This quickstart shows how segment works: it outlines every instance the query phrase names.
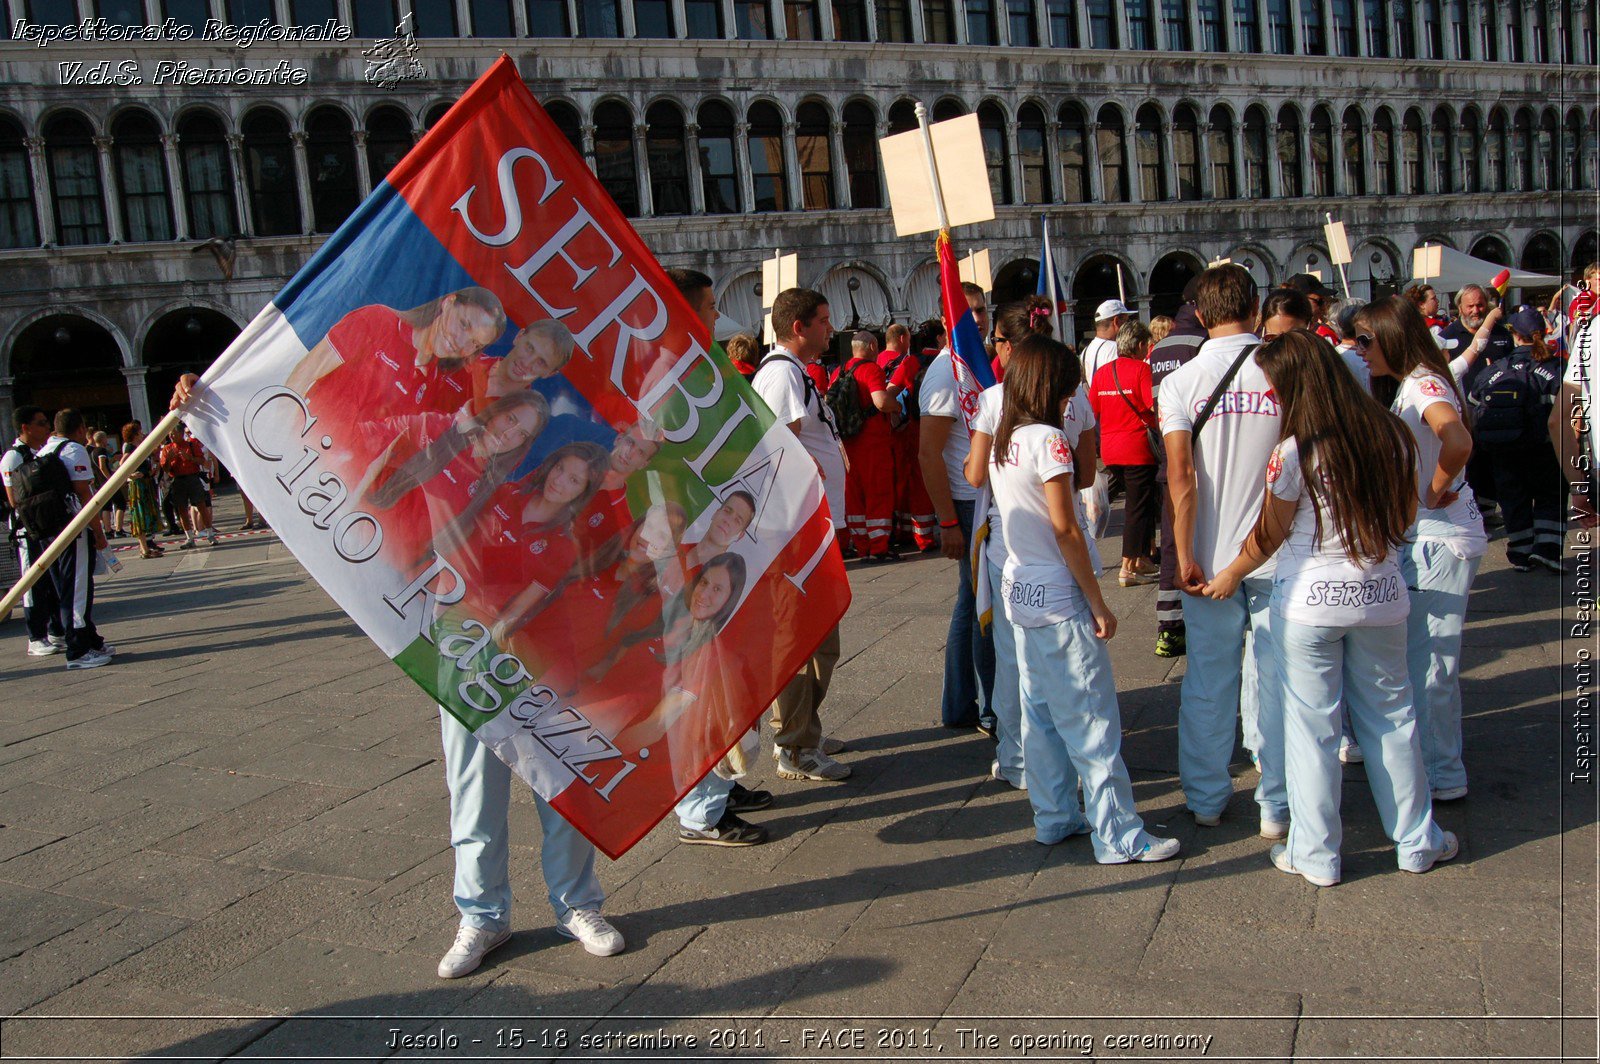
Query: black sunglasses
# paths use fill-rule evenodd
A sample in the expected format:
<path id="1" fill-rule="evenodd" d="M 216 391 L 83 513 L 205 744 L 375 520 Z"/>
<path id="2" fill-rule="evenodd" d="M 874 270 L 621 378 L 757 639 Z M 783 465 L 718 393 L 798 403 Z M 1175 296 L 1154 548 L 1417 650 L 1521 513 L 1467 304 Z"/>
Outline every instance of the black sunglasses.
<path id="1" fill-rule="evenodd" d="M 1373 337 L 1367 334 L 1358 334 L 1354 339 L 1356 344 L 1360 347 L 1365 348 L 1370 347 L 1374 341 Z"/>

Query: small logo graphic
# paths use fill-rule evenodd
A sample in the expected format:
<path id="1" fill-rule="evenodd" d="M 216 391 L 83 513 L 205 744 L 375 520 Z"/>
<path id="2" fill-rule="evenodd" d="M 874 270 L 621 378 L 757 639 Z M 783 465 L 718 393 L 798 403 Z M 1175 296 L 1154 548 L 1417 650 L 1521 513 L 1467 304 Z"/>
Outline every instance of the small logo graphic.
<path id="1" fill-rule="evenodd" d="M 535 541 L 530 545 L 530 549 L 533 554 L 538 555 L 544 553 L 548 546 L 548 539 L 541 538 Z"/>
<path id="2" fill-rule="evenodd" d="M 418 46 L 410 27 L 411 15 L 409 14 L 396 26 L 395 37 L 378 41 L 362 51 L 366 64 L 365 77 L 368 82 L 384 88 L 393 88 L 401 81 L 418 81 L 426 77 L 426 70 L 416 57 Z"/>
<path id="3" fill-rule="evenodd" d="M 1434 377 L 1427 377 L 1420 382 L 1420 390 L 1424 396 L 1439 398 L 1447 396 L 1449 390 L 1441 381 Z"/>
<path id="4" fill-rule="evenodd" d="M 1275 484 L 1282 473 L 1283 462 L 1280 450 L 1276 448 L 1270 456 L 1266 474 L 1267 484 Z"/>
<path id="5" fill-rule="evenodd" d="M 1048 439 L 1048 448 L 1050 457 L 1059 464 L 1072 465 L 1072 454 L 1064 435 L 1060 433 L 1052 433 Z"/>

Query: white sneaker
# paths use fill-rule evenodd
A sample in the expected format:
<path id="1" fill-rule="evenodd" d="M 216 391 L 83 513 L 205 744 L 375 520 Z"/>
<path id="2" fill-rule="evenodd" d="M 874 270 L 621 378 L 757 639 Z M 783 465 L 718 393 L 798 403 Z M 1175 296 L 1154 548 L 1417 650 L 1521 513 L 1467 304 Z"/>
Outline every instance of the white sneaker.
<path id="1" fill-rule="evenodd" d="M 1358 764 L 1364 762 L 1364 755 L 1359 745 L 1353 740 L 1341 740 L 1338 757 L 1342 764 Z"/>
<path id="2" fill-rule="evenodd" d="M 562 935 L 579 940 L 589 954 L 602 957 L 615 955 L 625 948 L 623 936 L 596 909 L 571 909 L 557 923 L 557 929 Z"/>
<path id="3" fill-rule="evenodd" d="M 1222 814 L 1203 814 L 1191 810 L 1195 822 L 1198 826 L 1212 828 L 1220 826 Z"/>
<path id="4" fill-rule="evenodd" d="M 1443 831 L 1443 849 L 1427 867 L 1422 869 L 1405 869 L 1416 874 L 1420 874 L 1430 870 L 1437 864 L 1447 862 L 1458 856 L 1460 849 L 1459 840 L 1456 834 L 1450 831 Z"/>
<path id="5" fill-rule="evenodd" d="M 832 781 L 842 780 L 851 776 L 851 769 L 814 749 L 796 751 L 788 748 L 779 748 L 776 773 L 780 778 L 793 780 Z"/>
<path id="6" fill-rule="evenodd" d="M 1179 840 L 1175 838 L 1160 838 L 1152 836 L 1139 852 L 1131 856 L 1119 854 L 1104 858 L 1096 857 L 1097 864 L 1120 864 L 1132 861 L 1149 863 L 1164 861 L 1177 856 L 1181 848 Z"/>
<path id="7" fill-rule="evenodd" d="M 50 639 L 36 641 L 30 640 L 27 645 L 27 656 L 32 657 L 46 657 L 61 653 L 64 649 L 64 644 L 58 646 Z"/>
<path id="8" fill-rule="evenodd" d="M 999 762 L 996 758 L 991 764 L 990 779 L 1003 783 L 1012 788 L 1023 791 L 1027 790 L 1025 782 L 1015 782 L 1003 773 Z"/>
<path id="9" fill-rule="evenodd" d="M 1455 801 L 1467 797 L 1468 789 L 1465 785 L 1457 787 L 1434 789 L 1431 793 L 1432 801 L 1439 802 Z"/>
<path id="10" fill-rule="evenodd" d="M 113 659 L 112 655 L 100 650 L 92 650 L 85 653 L 78 658 L 67 661 L 68 670 L 77 669 L 90 669 L 100 667 L 112 663 Z"/>
<path id="11" fill-rule="evenodd" d="M 213 544 L 216 542 L 217 534 L 214 528 L 208 528 L 197 535 Z"/>
<path id="12" fill-rule="evenodd" d="M 453 944 L 440 961 L 437 971 L 440 978 L 451 979 L 467 975 L 479 967 L 487 953 L 509 940 L 511 934 L 510 929 L 495 931 L 463 925 L 459 929 Z"/>
<path id="13" fill-rule="evenodd" d="M 48 635 L 47 640 L 50 644 L 60 650 L 65 650 L 67 645 L 66 639 L 62 636 L 52 635 Z"/>
<path id="14" fill-rule="evenodd" d="M 1286 822 L 1273 820 L 1264 816 L 1260 819 L 1259 836 L 1266 839 L 1277 840 L 1286 839 L 1290 825 Z"/>
<path id="15" fill-rule="evenodd" d="M 1271 861 L 1277 869 L 1288 874 L 1298 875 L 1314 886 L 1323 887 L 1331 887 L 1337 885 L 1339 879 L 1315 875 L 1300 870 L 1294 867 L 1288 858 L 1286 845 L 1279 844 L 1272 847 L 1270 853 Z"/>

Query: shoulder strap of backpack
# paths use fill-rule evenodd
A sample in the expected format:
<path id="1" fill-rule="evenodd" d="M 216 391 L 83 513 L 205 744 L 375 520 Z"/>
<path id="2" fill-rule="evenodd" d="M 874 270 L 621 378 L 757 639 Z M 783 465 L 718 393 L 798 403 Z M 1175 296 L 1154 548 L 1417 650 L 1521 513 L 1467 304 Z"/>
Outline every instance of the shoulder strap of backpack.
<path id="1" fill-rule="evenodd" d="M 1260 344 L 1249 344 L 1241 351 L 1219 382 L 1197 417 L 1191 430 L 1191 446 L 1197 445 L 1200 432 L 1211 416 L 1221 396 L 1233 381 L 1245 360 L 1253 354 Z"/>

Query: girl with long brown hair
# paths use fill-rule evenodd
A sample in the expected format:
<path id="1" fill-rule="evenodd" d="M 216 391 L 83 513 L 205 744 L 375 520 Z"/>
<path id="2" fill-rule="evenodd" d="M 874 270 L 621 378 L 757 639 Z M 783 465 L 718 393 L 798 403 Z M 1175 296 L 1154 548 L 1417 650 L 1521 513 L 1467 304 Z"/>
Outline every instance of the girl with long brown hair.
<path id="1" fill-rule="evenodd" d="M 1260 516 L 1237 557 L 1206 584 L 1206 595 L 1224 600 L 1269 557 L 1277 555 L 1271 603 L 1284 718 L 1284 750 L 1290 819 L 1287 841 L 1271 848 L 1273 865 L 1321 887 L 1340 881 L 1341 704 L 1347 705 L 1357 739 L 1365 750 L 1367 773 L 1382 826 L 1396 844 L 1400 868 L 1420 873 L 1458 853 L 1457 839 L 1434 824 L 1405 658 L 1405 624 L 1409 603 L 1398 560 L 1416 509 L 1416 444 L 1403 423 L 1365 394 L 1329 344 L 1308 333 L 1292 331 L 1261 347 L 1255 356 L 1282 404 L 1282 438 L 1266 469 L 1267 490 Z"/>
<path id="2" fill-rule="evenodd" d="M 992 505 L 987 512 L 987 543 L 982 556 L 974 559 L 974 581 L 987 580 L 993 610 L 991 623 L 996 666 L 990 704 L 997 747 L 989 777 L 1022 790 L 1026 785 L 1024 752 L 1021 743 L 1021 717 L 1015 635 L 1001 603 L 1002 571 L 1007 557 L 1002 519 Z M 993 342 L 1002 371 L 1008 368 L 1015 346 L 1029 336 L 1049 336 L 1052 328 L 1051 303 L 1042 296 L 1032 296 L 1002 306 L 995 315 Z M 981 489 L 987 484 L 993 435 L 999 426 L 1005 387 L 1002 381 L 980 395 L 979 412 L 972 425 L 971 446 L 964 471 L 970 484 Z M 1062 424 L 1076 467 L 1094 469 L 1094 434 L 1082 430 L 1093 421 L 1085 391 L 1080 387 L 1075 390 Z M 1085 537 L 1096 572 L 1099 564 L 1092 540 Z"/>
<path id="3" fill-rule="evenodd" d="M 1474 447 L 1461 392 L 1420 311 L 1409 300 L 1392 297 L 1364 307 L 1355 319 L 1357 347 L 1383 392 L 1393 392 L 1391 407 L 1416 440 L 1417 518 L 1401 551 L 1401 570 L 1410 594 L 1411 610 L 1407 620 L 1408 671 L 1416 707 L 1419 737 L 1430 788 L 1435 802 L 1465 797 L 1468 781 L 1462 757 L 1460 651 L 1469 591 L 1488 545 L 1483 520 L 1464 472 Z"/>
<path id="4" fill-rule="evenodd" d="M 988 480 L 1005 529 L 1006 556 L 1000 596 L 1012 625 L 1018 663 L 1023 749 L 1037 841 L 1050 846 L 1076 834 L 1090 834 L 1096 861 L 1108 864 L 1169 859 L 1179 852 L 1178 840 L 1150 836 L 1136 810 L 1129 777 L 1120 755 L 1120 717 L 1106 642 L 1115 634 L 1116 620 L 1101 595 L 1074 506 L 1075 473 L 1071 448 L 1061 426 L 1063 413 L 1079 384 L 1081 369 L 1071 350 L 1046 336 L 1034 335 L 1012 342 L 1002 409 L 994 436 Z"/>

